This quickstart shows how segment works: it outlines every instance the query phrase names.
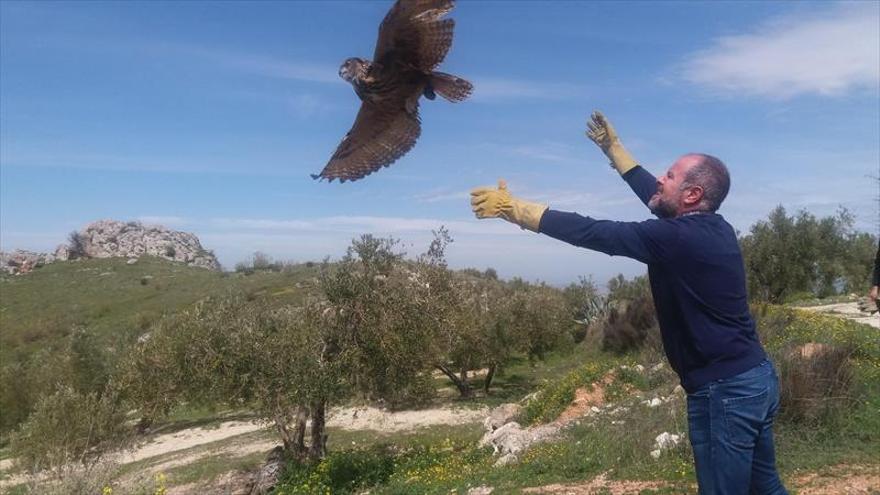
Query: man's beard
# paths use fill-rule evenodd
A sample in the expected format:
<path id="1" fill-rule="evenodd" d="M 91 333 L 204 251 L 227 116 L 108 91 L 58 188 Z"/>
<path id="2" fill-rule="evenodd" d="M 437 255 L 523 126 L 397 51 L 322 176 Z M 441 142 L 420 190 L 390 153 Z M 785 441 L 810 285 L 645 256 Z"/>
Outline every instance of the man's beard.
<path id="1" fill-rule="evenodd" d="M 676 216 L 676 209 L 674 205 L 669 202 L 664 200 L 658 193 L 649 200 L 648 206 L 652 213 L 653 213 L 660 218 L 672 218 Z"/>

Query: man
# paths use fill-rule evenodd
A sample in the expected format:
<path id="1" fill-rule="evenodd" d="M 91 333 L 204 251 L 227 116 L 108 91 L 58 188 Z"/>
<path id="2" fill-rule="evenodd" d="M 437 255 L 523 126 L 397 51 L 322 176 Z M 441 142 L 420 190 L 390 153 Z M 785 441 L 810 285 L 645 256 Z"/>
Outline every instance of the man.
<path id="1" fill-rule="evenodd" d="M 869 292 L 869 299 L 876 306 L 878 311 L 880 311 L 880 298 L 878 298 L 878 291 L 880 291 L 880 241 L 878 241 L 878 249 L 875 258 L 874 267 L 872 277 L 872 286 Z"/>
<path id="2" fill-rule="evenodd" d="M 758 339 L 748 305 L 744 265 L 734 230 L 716 211 L 726 196 L 730 181 L 726 166 L 717 158 L 702 154 L 687 154 L 678 159 L 663 176 L 656 178 L 640 166 L 622 145 L 610 123 L 597 111 L 592 117 L 587 135 L 600 147 L 635 193 L 658 218 L 639 222 L 615 222 L 549 209 L 546 205 L 520 200 L 510 195 L 503 180 L 496 188 L 482 188 L 472 191 L 472 208 L 478 218 L 498 217 L 580 247 L 632 258 L 646 263 L 666 355 L 687 393 L 689 432 L 701 494 L 786 494 L 776 470 L 772 426 L 779 404 L 777 376 Z"/>

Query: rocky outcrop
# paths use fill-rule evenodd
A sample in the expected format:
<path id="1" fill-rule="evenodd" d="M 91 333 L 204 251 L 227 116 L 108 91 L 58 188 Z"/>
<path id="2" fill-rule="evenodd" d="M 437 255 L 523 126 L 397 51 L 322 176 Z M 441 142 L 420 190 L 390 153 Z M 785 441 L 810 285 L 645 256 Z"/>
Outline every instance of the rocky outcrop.
<path id="1" fill-rule="evenodd" d="M 213 253 L 203 248 L 195 234 L 172 230 L 156 225 L 145 225 L 139 222 L 125 222 L 110 220 L 101 220 L 89 224 L 81 230 L 70 235 L 69 244 L 59 245 L 53 254 L 32 252 L 19 250 L 7 253 L 0 252 L 0 269 L 12 274 L 23 274 L 39 266 L 56 261 L 61 261 L 80 258 L 100 258 L 123 257 L 133 259 L 146 255 L 158 257 L 212 270 L 220 270 L 220 265 Z"/>
<path id="2" fill-rule="evenodd" d="M 16 250 L 11 252 L 0 252 L 0 269 L 11 274 L 21 274 L 26 273 L 40 266 L 56 261 L 56 255 L 45 253 L 39 253 L 23 250 Z"/>
<path id="3" fill-rule="evenodd" d="M 146 226 L 139 222 L 123 222 L 111 220 L 101 220 L 90 224 L 73 236 L 69 248 L 71 256 L 94 258 L 124 257 L 135 258 L 145 255 L 154 256 L 195 266 L 219 271 L 220 266 L 213 254 L 202 247 L 197 237 L 191 233 L 170 230 L 158 225 Z"/>

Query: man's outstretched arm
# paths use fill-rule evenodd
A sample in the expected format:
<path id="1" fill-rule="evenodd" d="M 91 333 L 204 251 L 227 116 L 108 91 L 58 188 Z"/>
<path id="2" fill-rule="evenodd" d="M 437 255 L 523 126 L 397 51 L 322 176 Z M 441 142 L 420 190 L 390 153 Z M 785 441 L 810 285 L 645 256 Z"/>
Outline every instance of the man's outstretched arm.
<path id="1" fill-rule="evenodd" d="M 657 179 L 649 172 L 642 167 L 638 165 L 622 176 L 641 201 L 647 206 L 650 199 L 657 191 Z"/>
<path id="2" fill-rule="evenodd" d="M 629 257 L 645 263 L 652 263 L 668 255 L 669 250 L 676 246 L 675 231 L 667 224 L 658 220 L 651 220 L 644 222 L 619 222 L 595 219 L 574 213 L 551 210 L 545 205 L 522 200 L 511 195 L 507 189 L 505 182 L 501 180 L 498 188 L 487 187 L 475 189 L 471 192 L 471 207 L 478 218 L 502 218 L 529 230 L 541 233 L 576 246 L 595 250 L 611 255 L 619 255 Z"/>
<path id="3" fill-rule="evenodd" d="M 656 178 L 639 165 L 632 155 L 625 149 L 614 128 L 604 115 L 596 110 L 591 116 L 591 120 L 587 122 L 588 129 L 586 134 L 603 152 L 609 159 L 611 164 L 626 181 L 642 202 L 646 205 L 656 191 Z"/>

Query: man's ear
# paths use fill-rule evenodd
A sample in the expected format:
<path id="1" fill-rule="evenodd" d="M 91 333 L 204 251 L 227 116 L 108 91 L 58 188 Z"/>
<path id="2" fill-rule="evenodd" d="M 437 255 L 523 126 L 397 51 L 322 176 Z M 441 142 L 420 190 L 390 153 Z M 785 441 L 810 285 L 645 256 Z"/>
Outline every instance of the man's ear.
<path id="1" fill-rule="evenodd" d="M 704 195 L 704 189 L 700 186 L 694 186 L 687 188 L 683 199 L 685 205 L 689 206 L 694 205 L 700 203 Z"/>

